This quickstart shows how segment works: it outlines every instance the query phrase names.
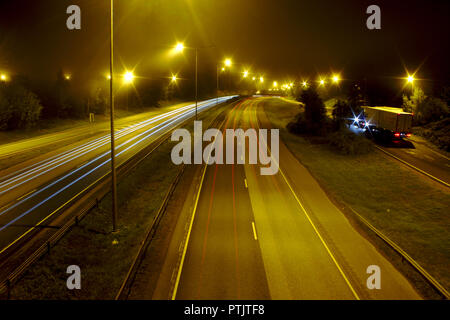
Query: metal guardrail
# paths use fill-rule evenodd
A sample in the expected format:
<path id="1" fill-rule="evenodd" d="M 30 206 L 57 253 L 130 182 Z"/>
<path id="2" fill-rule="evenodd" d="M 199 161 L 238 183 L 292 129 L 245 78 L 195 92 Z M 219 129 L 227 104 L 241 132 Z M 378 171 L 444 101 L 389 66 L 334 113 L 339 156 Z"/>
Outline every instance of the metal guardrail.
<path id="1" fill-rule="evenodd" d="M 66 222 L 47 240 L 40 247 L 34 251 L 0 283 L 0 293 L 6 293 L 8 300 L 10 297 L 11 288 L 29 266 L 30 266 L 42 256 L 50 251 L 53 246 L 74 226 L 78 224 L 90 210 L 97 206 L 99 202 L 110 192 L 109 188 L 105 188 L 110 181 L 110 173 L 107 173 L 91 184 L 55 211 L 54 213 L 62 213 L 78 203 L 82 208 L 77 215 L 71 218 Z M 167 140 L 171 131 L 182 124 L 173 128 L 161 136 L 154 142 L 120 165 L 118 169 L 118 175 L 122 177 L 146 158 L 164 142 Z M 87 196 L 89 200 L 82 199 Z"/>
<path id="2" fill-rule="evenodd" d="M 443 185 L 447 187 L 450 187 L 450 184 L 449 184 L 442 180 L 418 168 L 406 161 L 396 156 L 380 147 L 376 145 L 375 146 L 376 148 L 387 155 L 397 160 L 411 168 L 424 175 Z"/>
<path id="3" fill-rule="evenodd" d="M 399 246 L 371 224 L 363 217 L 350 206 L 346 205 L 355 214 L 358 219 L 378 237 L 394 251 L 401 256 L 402 260 L 406 260 L 419 275 L 441 296 L 445 299 L 450 299 L 450 293 L 433 277 L 418 263 L 410 256 Z M 260 126 L 260 120 L 258 117 L 257 121 Z M 404 161 L 394 156 L 397 160 Z M 381 151 L 385 152 L 384 150 L 380 149 Z M 420 170 L 420 169 L 413 167 L 416 169 Z M 424 172 L 418 171 L 422 173 Z"/>
<path id="4" fill-rule="evenodd" d="M 136 255 L 114 300 L 126 300 L 128 297 L 132 286 L 136 276 L 136 274 L 142 262 L 144 254 L 151 242 L 161 219 L 167 207 L 169 201 L 174 191 L 177 186 L 185 168 L 184 164 L 182 168 L 169 188 L 163 201 L 152 223 L 140 245 L 140 246 Z M 220 115 L 218 115 L 211 123 L 217 122 Z"/>
<path id="5" fill-rule="evenodd" d="M 74 226 L 78 224 L 90 210 L 97 206 L 99 202 L 110 192 L 110 188 L 104 188 L 110 181 L 110 173 L 107 173 L 98 179 L 83 190 L 56 210 L 54 213 L 59 213 L 64 212 L 78 203 L 83 207 L 80 212 L 65 223 L 42 244 L 39 248 L 34 251 L 0 283 L 0 294 L 6 293 L 8 300 L 10 297 L 10 292 L 12 287 L 26 270 L 30 266 L 42 256 L 50 251 L 53 246 Z M 189 118 L 169 130 L 158 138 L 151 144 L 123 163 L 118 168 L 118 175 L 121 177 L 135 167 L 145 159 L 164 142 L 165 142 L 173 130 L 180 127 L 192 119 Z M 239 97 L 219 103 L 219 105 L 223 103 L 228 103 Z M 83 199 L 83 197 L 88 197 L 89 200 Z"/>
<path id="6" fill-rule="evenodd" d="M 351 207 L 348 206 L 355 215 L 359 218 L 362 223 L 372 231 L 392 249 L 401 256 L 402 260 L 406 260 L 431 286 L 437 291 L 437 293 L 447 300 L 450 299 L 450 293 L 433 277 L 418 263 L 410 256 L 399 246 L 377 229 L 369 222 Z"/>
<path id="7" fill-rule="evenodd" d="M 175 179 L 170 186 L 156 215 L 152 222 L 150 228 L 148 229 L 144 238 L 141 242 L 137 253 L 117 294 L 114 300 L 126 300 L 129 294 L 137 272 L 141 264 L 144 254 L 151 242 L 153 238 L 160 221 L 166 209 L 170 199 L 174 191 L 177 186 L 185 168 L 184 164 L 177 175 Z"/>

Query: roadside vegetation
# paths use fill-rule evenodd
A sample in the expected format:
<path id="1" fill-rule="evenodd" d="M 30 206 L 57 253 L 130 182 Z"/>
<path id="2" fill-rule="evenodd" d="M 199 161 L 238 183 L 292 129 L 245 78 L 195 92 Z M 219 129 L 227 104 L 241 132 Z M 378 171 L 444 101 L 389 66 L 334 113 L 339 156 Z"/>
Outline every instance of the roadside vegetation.
<path id="1" fill-rule="evenodd" d="M 27 270 L 23 277 L 12 289 L 11 298 L 16 299 L 114 299 L 131 264 L 146 230 L 152 222 L 169 187 L 180 169 L 170 161 L 170 153 L 173 143 L 165 142 L 160 148 L 145 160 L 122 180 L 118 183 L 118 203 L 119 207 L 118 224 L 119 232 L 115 234 L 111 233 L 111 198 L 109 194 L 99 203 L 99 207 L 94 209 L 75 227 L 44 257 Z M 70 265 L 78 265 L 81 270 L 82 290 L 68 290 L 66 286 L 67 275 L 66 268 Z"/>
<path id="2" fill-rule="evenodd" d="M 449 88 L 444 89 L 439 97 L 426 96 L 422 89 L 418 87 L 414 87 L 412 94 L 410 96 L 404 95 L 403 98 L 403 107 L 405 111 L 412 112 L 414 113 L 413 124 L 414 124 L 413 133 L 423 137 L 441 149 L 446 151 L 450 151 L 450 110 L 448 105 L 449 101 Z"/>
<path id="3" fill-rule="evenodd" d="M 400 246 L 446 287 L 450 289 L 450 278 L 447 267 L 450 263 L 450 252 L 448 248 L 450 229 L 450 194 L 433 183 L 424 179 L 408 169 L 376 152 L 366 153 L 336 152 L 336 146 L 341 140 L 343 145 L 337 146 L 337 150 L 344 150 L 350 146 L 360 151 L 359 143 L 351 136 L 344 138 L 347 133 L 341 129 L 336 131 L 326 138 L 309 134 L 300 134 L 292 130 L 292 122 L 305 116 L 298 116 L 304 111 L 295 104 L 287 103 L 275 99 L 266 101 L 265 110 L 274 126 L 280 128 L 280 135 L 291 151 L 319 182 L 333 200 L 351 207 L 364 217 L 372 224 Z M 343 141 L 348 138 L 353 141 Z"/>
<path id="4" fill-rule="evenodd" d="M 319 143 L 328 144 L 336 153 L 353 155 L 360 154 L 367 154 L 373 150 L 372 143 L 365 138 L 355 134 L 349 130 L 345 119 L 352 117 L 352 109 L 354 113 L 360 111 L 360 106 L 352 94 L 349 104 L 343 100 L 336 100 L 332 110 L 332 119 L 327 116 L 325 105 L 314 86 L 311 86 L 301 92 L 298 98 L 304 108 L 302 108 L 303 112 L 298 112 L 294 120 L 289 122 L 286 127 L 290 132 L 298 135 L 302 135 L 305 139 Z"/>

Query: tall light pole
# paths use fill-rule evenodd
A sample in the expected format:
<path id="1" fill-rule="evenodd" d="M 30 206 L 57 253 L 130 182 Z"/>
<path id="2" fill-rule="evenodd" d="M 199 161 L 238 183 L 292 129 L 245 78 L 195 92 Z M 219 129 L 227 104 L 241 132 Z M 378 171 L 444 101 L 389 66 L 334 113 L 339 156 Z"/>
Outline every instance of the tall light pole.
<path id="1" fill-rule="evenodd" d="M 195 89 L 195 120 L 197 120 L 197 114 L 198 96 L 198 49 L 196 46 L 195 51 Z"/>
<path id="2" fill-rule="evenodd" d="M 200 47 L 191 48 L 193 47 L 185 47 L 183 43 L 178 43 L 175 47 L 175 51 L 177 52 L 181 52 L 185 49 L 190 49 L 195 50 L 195 120 L 197 120 L 197 116 L 198 98 L 198 50 L 201 49 L 211 48 L 215 46 L 204 47 L 198 48 Z"/>
<path id="3" fill-rule="evenodd" d="M 113 232 L 117 231 L 117 188 L 116 174 L 115 161 L 115 148 L 114 125 L 114 98 L 113 89 L 114 67 L 113 59 L 114 55 L 114 44 L 113 40 L 114 36 L 114 25 L 113 21 L 114 15 L 114 0 L 111 0 L 110 3 L 110 80 L 110 113 L 111 145 L 111 170 L 112 192 L 112 218 Z"/>

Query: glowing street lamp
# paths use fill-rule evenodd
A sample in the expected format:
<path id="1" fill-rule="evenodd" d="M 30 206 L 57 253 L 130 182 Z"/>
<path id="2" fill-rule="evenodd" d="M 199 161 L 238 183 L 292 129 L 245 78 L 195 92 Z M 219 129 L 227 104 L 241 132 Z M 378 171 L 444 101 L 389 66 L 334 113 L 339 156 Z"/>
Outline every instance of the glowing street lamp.
<path id="1" fill-rule="evenodd" d="M 124 75 L 123 77 L 124 81 L 124 83 L 128 84 L 132 83 L 134 79 L 134 75 L 131 71 L 127 71 Z"/>
<path id="2" fill-rule="evenodd" d="M 176 47 L 175 45 L 175 50 L 178 54 L 179 53 L 183 52 L 184 48 L 185 48 L 183 43 L 177 43 Z"/>
<path id="3" fill-rule="evenodd" d="M 246 78 L 248 77 L 249 71 L 245 70 L 243 73 L 243 77 Z"/>
<path id="4" fill-rule="evenodd" d="M 260 83 L 263 83 L 264 81 L 264 77 L 261 76 L 260 79 Z"/>
<path id="5" fill-rule="evenodd" d="M 224 63 L 226 67 L 231 67 L 232 66 L 232 62 L 231 59 L 226 59 Z"/>
<path id="6" fill-rule="evenodd" d="M 303 81 L 302 84 L 302 86 L 306 88 L 308 85 L 307 81 Z"/>
<path id="7" fill-rule="evenodd" d="M 70 80 L 71 79 L 71 75 L 69 74 L 67 74 L 64 76 L 66 80 Z"/>
<path id="8" fill-rule="evenodd" d="M 407 82 L 413 84 L 413 83 L 415 80 L 414 76 L 412 75 L 408 75 L 407 80 Z"/>
<path id="9" fill-rule="evenodd" d="M 7 78 L 5 74 L 1 74 L 0 76 L 0 80 L 4 82 L 6 82 Z"/>
<path id="10" fill-rule="evenodd" d="M 325 82 L 322 78 L 319 82 L 321 86 L 324 86 L 325 84 Z"/>
<path id="11" fill-rule="evenodd" d="M 252 80 L 255 81 L 256 79 L 255 75 L 253 78 L 252 76 Z"/>
<path id="12" fill-rule="evenodd" d="M 335 84 L 339 83 L 340 79 L 339 75 L 334 75 L 332 78 L 332 79 Z"/>
<path id="13" fill-rule="evenodd" d="M 274 81 L 273 83 L 273 87 L 275 87 L 275 89 L 278 85 L 277 81 Z"/>
<path id="14" fill-rule="evenodd" d="M 176 82 L 177 80 L 177 76 L 176 75 L 172 75 L 171 80 L 172 82 Z"/>

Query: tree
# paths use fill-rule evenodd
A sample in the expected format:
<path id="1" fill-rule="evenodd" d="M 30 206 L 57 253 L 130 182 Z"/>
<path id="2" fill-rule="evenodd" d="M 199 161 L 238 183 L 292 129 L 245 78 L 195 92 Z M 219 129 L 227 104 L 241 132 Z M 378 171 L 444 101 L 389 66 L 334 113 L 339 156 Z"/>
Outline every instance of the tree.
<path id="1" fill-rule="evenodd" d="M 407 112 L 417 113 L 417 108 L 419 104 L 423 102 L 426 98 L 426 96 L 423 91 L 419 87 L 416 86 L 413 88 L 413 92 L 410 98 L 406 95 L 403 95 L 403 109 L 406 113 Z"/>
<path id="2" fill-rule="evenodd" d="M 417 123 L 422 124 L 426 124 L 435 121 L 441 120 L 444 118 L 449 116 L 449 108 L 447 104 L 442 100 L 438 98 L 428 97 L 418 103 L 416 109 L 415 118 Z"/>
<path id="3" fill-rule="evenodd" d="M 361 106 L 365 105 L 365 100 L 363 94 L 359 85 L 355 84 L 350 87 L 348 94 L 348 105 L 352 112 L 358 115 L 361 111 Z"/>
<path id="4" fill-rule="evenodd" d="M 325 114 L 326 113 L 325 106 L 322 100 L 316 90 L 313 86 L 303 90 L 298 99 L 298 100 L 304 104 L 304 112 L 300 113 L 296 121 L 288 125 L 289 130 L 295 133 L 304 133 L 316 135 L 322 135 L 326 134 L 328 127 Z"/>
<path id="5" fill-rule="evenodd" d="M 324 120 L 326 111 L 325 106 L 322 100 L 316 90 L 314 86 L 310 86 L 305 90 L 301 93 L 300 102 L 304 103 L 305 107 L 305 118 L 307 122 L 314 123 L 319 123 Z"/>
<path id="6" fill-rule="evenodd" d="M 350 107 L 349 104 L 342 100 L 338 100 L 333 107 L 333 111 L 332 112 L 334 128 L 336 130 L 340 129 L 345 122 L 345 119 L 348 118 L 352 117 L 352 112 Z"/>
<path id="7" fill-rule="evenodd" d="M 41 113 L 42 107 L 39 100 L 36 95 L 17 83 L 12 82 L 7 84 L 3 84 L 0 88 L 0 130 L 8 130 L 19 129 L 32 126 L 38 121 Z"/>

